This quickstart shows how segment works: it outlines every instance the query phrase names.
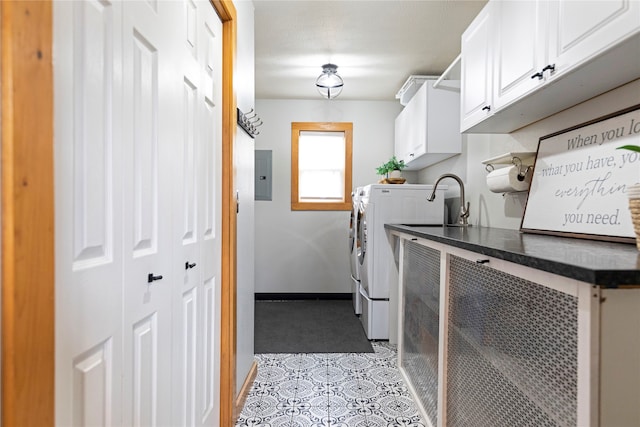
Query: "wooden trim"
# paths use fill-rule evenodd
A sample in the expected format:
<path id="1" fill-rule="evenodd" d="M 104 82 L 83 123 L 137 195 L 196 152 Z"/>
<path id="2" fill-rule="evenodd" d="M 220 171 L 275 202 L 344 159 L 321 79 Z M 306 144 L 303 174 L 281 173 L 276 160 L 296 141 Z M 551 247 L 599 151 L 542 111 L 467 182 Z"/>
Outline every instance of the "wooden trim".
<path id="1" fill-rule="evenodd" d="M 352 154 L 353 124 L 349 122 L 291 122 L 291 211 L 298 211 L 306 210 L 315 211 L 350 211 L 352 207 L 351 193 L 352 183 L 352 172 L 353 158 Z M 315 131 L 338 132 L 344 132 L 345 136 L 345 161 L 344 198 L 344 202 L 298 202 L 298 195 L 299 184 L 298 180 L 299 136 L 301 131 Z"/>
<path id="2" fill-rule="evenodd" d="M 1 79 L 2 97 L 2 346 L 2 426 L 54 426 L 54 320 L 54 223 L 53 118 L 52 21 L 52 4 L 46 1 L 1 1 L 0 6 L 1 23 L 0 48 L 2 55 Z"/>
<path id="3" fill-rule="evenodd" d="M 235 403 L 236 413 L 240 414 L 251 389 L 258 372 L 258 363 L 254 360 L 246 377 L 242 387 L 238 395 Z"/>
<path id="4" fill-rule="evenodd" d="M 351 202 L 334 202 L 336 203 L 324 202 L 313 203 L 307 202 L 291 202 L 291 211 L 307 211 L 311 210 L 316 211 L 350 211 L 352 207 Z"/>
<path id="5" fill-rule="evenodd" d="M 237 329 L 236 314 L 236 236 L 237 222 L 236 213 L 234 156 L 233 151 L 235 142 L 236 122 L 236 102 L 233 82 L 236 53 L 236 10 L 231 0 L 210 0 L 213 6 L 223 23 L 223 60 L 222 107 L 223 111 L 222 160 L 222 226 L 221 305 L 220 366 L 220 427 L 234 426 L 237 415 L 235 402 L 236 378 L 236 333 Z"/>

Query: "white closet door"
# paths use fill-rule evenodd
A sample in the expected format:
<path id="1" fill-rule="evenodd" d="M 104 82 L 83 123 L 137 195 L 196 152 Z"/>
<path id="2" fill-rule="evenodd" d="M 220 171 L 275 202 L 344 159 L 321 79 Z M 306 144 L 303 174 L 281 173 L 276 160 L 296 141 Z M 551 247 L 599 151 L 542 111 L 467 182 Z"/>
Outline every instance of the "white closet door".
<path id="1" fill-rule="evenodd" d="M 120 117 L 122 83 L 120 69 L 121 45 L 121 4 L 107 1 L 88 1 L 84 2 L 55 2 L 54 10 L 55 165 L 55 213 L 56 293 L 55 355 L 56 381 L 55 387 L 56 425 L 63 426 L 78 425 L 115 426 L 121 424 L 122 285 L 122 140 Z"/>
<path id="2" fill-rule="evenodd" d="M 201 137 L 201 145 L 202 184 L 199 189 L 201 203 L 200 208 L 203 220 L 199 225 L 198 231 L 201 241 L 200 251 L 203 269 L 201 269 L 202 307 L 200 321 L 201 351 L 200 400 L 200 416 L 198 425 L 217 425 L 219 418 L 220 384 L 220 328 L 221 255 L 222 157 L 222 23 L 208 1 L 203 1 L 200 32 L 202 36 L 201 56 L 199 61 L 202 72 L 203 95 L 198 110 L 203 123 L 199 130 Z"/>
<path id="3" fill-rule="evenodd" d="M 134 426 L 168 425 L 171 415 L 172 289 L 179 284 L 180 279 L 173 264 L 171 235 L 172 221 L 172 175 L 175 152 L 173 148 L 179 122 L 174 122 L 173 109 L 176 79 L 175 66 L 176 61 L 171 24 L 176 15 L 175 2 L 123 1 L 123 119 L 124 165 L 122 172 L 124 179 L 124 300 L 123 337 L 124 343 L 123 424 Z"/>
<path id="4" fill-rule="evenodd" d="M 185 0 L 182 11 L 181 54 L 183 59 L 180 80 L 182 107 L 175 115 L 182 121 L 176 160 L 176 170 L 173 181 L 175 207 L 174 236 L 176 250 L 175 263 L 179 269 L 180 280 L 174 296 L 173 424 L 186 426 L 215 425 L 219 418 L 219 318 L 220 243 L 221 143 L 221 98 L 222 24 L 208 1 Z"/>
<path id="5" fill-rule="evenodd" d="M 56 425 L 138 426 L 143 425 L 216 425 L 219 419 L 220 287 L 221 254 L 220 241 L 222 112 L 221 107 L 222 55 L 222 26 L 209 1 L 125 1 L 91 0 L 54 3 L 56 251 Z"/>

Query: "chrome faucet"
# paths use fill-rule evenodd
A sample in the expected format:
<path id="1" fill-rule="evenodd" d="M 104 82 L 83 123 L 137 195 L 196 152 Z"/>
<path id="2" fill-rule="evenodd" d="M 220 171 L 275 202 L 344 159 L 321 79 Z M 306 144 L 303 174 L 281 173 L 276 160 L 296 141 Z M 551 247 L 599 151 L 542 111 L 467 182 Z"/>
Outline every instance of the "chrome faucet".
<path id="1" fill-rule="evenodd" d="M 465 196 L 464 185 L 461 179 L 457 175 L 448 173 L 440 176 L 436 181 L 434 185 L 433 190 L 431 194 L 427 200 L 431 202 L 431 201 L 435 200 L 435 193 L 438 185 L 441 180 L 445 178 L 451 178 L 457 181 L 460 187 L 460 201 L 461 203 L 458 224 L 464 227 L 469 226 L 468 222 L 469 212 L 469 208 L 470 204 L 465 202 Z"/>

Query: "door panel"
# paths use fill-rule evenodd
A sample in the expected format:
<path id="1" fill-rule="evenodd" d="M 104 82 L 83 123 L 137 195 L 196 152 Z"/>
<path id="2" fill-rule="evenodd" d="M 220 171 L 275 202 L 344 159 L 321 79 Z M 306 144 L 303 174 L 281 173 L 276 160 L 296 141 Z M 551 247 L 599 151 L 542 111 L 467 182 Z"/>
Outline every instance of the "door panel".
<path id="1" fill-rule="evenodd" d="M 182 155 L 183 161 L 183 168 L 182 172 L 183 182 L 182 197 L 183 217 L 182 240 L 183 244 L 195 243 L 196 239 L 196 234 L 195 230 L 197 218 L 196 184 L 198 180 L 198 170 L 196 160 L 197 156 L 195 152 L 196 148 L 196 126 L 199 122 L 196 120 L 197 110 L 197 87 L 185 77 L 184 82 L 184 102 L 183 106 L 184 116 L 183 128 L 184 130 L 183 151 Z"/>
<path id="2" fill-rule="evenodd" d="M 121 425 L 122 333 L 122 265 L 121 122 L 118 114 L 122 89 L 119 70 L 121 46 L 121 4 L 104 1 L 58 2 L 54 8 L 54 92 L 58 95 L 54 97 L 55 227 L 55 368 L 55 413 L 57 425 Z"/>
<path id="3" fill-rule="evenodd" d="M 175 243 L 174 266 L 181 270 L 179 282 L 174 290 L 173 352 L 175 356 L 173 362 L 173 422 L 177 425 L 210 425 L 218 422 L 219 414 L 218 370 L 219 328 L 219 286 L 216 280 L 220 271 L 220 242 L 217 238 L 220 225 L 220 216 L 217 212 L 221 190 L 221 169 L 219 165 L 221 148 L 221 95 L 216 91 L 221 85 L 221 23 L 208 2 L 186 0 L 183 4 L 181 37 L 177 45 L 182 59 L 179 67 L 181 90 L 181 107 L 176 110 L 174 117 L 179 117 L 180 134 L 175 142 L 177 149 L 173 178 L 174 199 L 179 207 L 174 214 L 174 230 L 172 239 Z"/>
<path id="4" fill-rule="evenodd" d="M 78 357 L 74 362 L 73 409 L 73 425 L 94 426 L 112 426 L 112 412 L 109 404 L 114 393 L 112 380 L 113 368 L 112 340 L 110 339 Z"/>
<path id="5" fill-rule="evenodd" d="M 218 374 L 215 340 L 215 331 L 216 323 L 214 317 L 218 312 L 216 306 L 216 283 L 215 278 L 211 278 L 205 281 L 203 291 L 203 301 L 202 342 L 203 354 L 200 375 L 202 379 L 201 405 L 203 422 L 207 419 L 213 411 L 218 397 L 215 386 L 218 381 Z"/>
<path id="6" fill-rule="evenodd" d="M 133 425 L 139 426 L 156 425 L 157 409 L 158 402 L 153 398 L 158 382 L 157 357 L 158 340 L 157 313 L 153 314 L 137 323 L 133 329 L 133 359 L 134 367 L 133 371 L 135 376 L 133 379 Z"/>
<path id="7" fill-rule="evenodd" d="M 198 227 L 202 268 L 200 272 L 200 311 L 198 329 L 200 333 L 199 362 L 202 371 L 198 376 L 198 388 L 199 392 L 198 405 L 198 425 L 213 425 L 219 422 L 219 384 L 220 310 L 221 240 L 220 241 L 221 219 L 222 170 L 221 166 L 222 150 L 222 23 L 209 3 L 205 1 L 200 3 L 199 16 L 200 51 L 199 64 L 201 78 L 202 95 L 199 99 L 199 114 L 201 118 L 201 125 L 198 129 L 199 135 L 200 180 L 202 184 L 198 190 L 200 203 L 199 208 L 202 220 Z"/>
<path id="8" fill-rule="evenodd" d="M 171 242 L 172 212 L 171 170 L 174 156 L 171 120 L 174 90 L 167 88 L 163 79 L 173 71 L 174 52 L 171 32 L 164 31 L 175 11 L 174 2 L 159 2 L 156 13 L 147 1 L 123 2 L 123 116 L 124 166 L 123 170 L 124 222 L 123 359 L 125 371 L 123 377 L 123 425 L 147 425 L 166 424 L 170 418 L 171 378 L 169 374 L 171 368 L 172 292 L 176 277 L 172 268 L 172 246 Z"/>
<path id="9" fill-rule="evenodd" d="M 185 426 L 191 426 L 196 425 L 196 391 L 197 348 L 198 344 L 197 327 L 198 307 L 197 288 L 194 287 L 184 294 L 182 300 L 182 317 L 181 322 L 182 326 L 181 357 L 181 366 L 180 370 L 182 382 L 180 389 L 179 401 L 181 410 L 180 425 Z"/>
<path id="10" fill-rule="evenodd" d="M 113 196 L 112 175 L 112 138 L 111 125 L 114 64 L 112 42 L 114 34 L 113 9 L 109 3 L 88 2 L 76 6 L 74 12 L 74 31 L 78 36 L 74 38 L 74 72 L 80 83 L 74 95 L 74 122 L 75 127 L 73 172 L 74 206 L 74 247 L 75 263 L 74 268 L 78 269 L 108 262 L 112 259 L 112 233 L 113 229 L 112 204 Z"/>
<path id="11" fill-rule="evenodd" d="M 158 53 L 156 48 L 139 33 L 135 29 L 132 37 L 133 59 L 133 77 L 132 94 L 125 94 L 125 100 L 131 96 L 133 103 L 132 129 L 133 135 L 133 156 L 134 160 L 133 171 L 133 245 L 134 258 L 158 252 L 158 180 L 159 176 L 158 169 L 158 123 L 157 119 L 158 103 Z"/>

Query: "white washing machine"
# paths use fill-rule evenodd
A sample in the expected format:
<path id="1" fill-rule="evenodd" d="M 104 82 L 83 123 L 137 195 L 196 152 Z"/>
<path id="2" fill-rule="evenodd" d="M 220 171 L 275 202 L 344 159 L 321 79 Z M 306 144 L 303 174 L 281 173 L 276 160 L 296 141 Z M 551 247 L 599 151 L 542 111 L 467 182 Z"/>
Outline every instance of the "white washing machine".
<path id="1" fill-rule="evenodd" d="M 349 239 L 348 243 L 349 247 L 349 253 L 351 272 L 350 281 L 349 283 L 351 287 L 353 305 L 355 314 L 360 315 L 362 312 L 362 300 L 360 292 L 360 278 L 358 258 L 358 240 L 357 240 L 359 220 L 360 218 L 358 214 L 360 197 L 360 193 L 363 187 L 356 187 L 352 193 L 352 205 L 349 228 Z"/>
<path id="2" fill-rule="evenodd" d="M 362 188 L 358 214 L 359 226 L 356 245 L 358 250 L 358 261 L 360 268 L 360 292 L 363 298 L 361 319 L 368 339 L 390 339 L 390 327 L 397 326 L 397 319 L 390 319 L 389 314 L 390 310 L 389 301 L 391 284 L 398 284 L 398 272 L 394 257 L 393 239 L 384 228 L 385 223 L 422 224 L 440 225 L 444 223 L 444 194 L 446 186 L 439 187 L 434 202 L 426 201 L 433 189 L 433 185 L 368 185 Z"/>

